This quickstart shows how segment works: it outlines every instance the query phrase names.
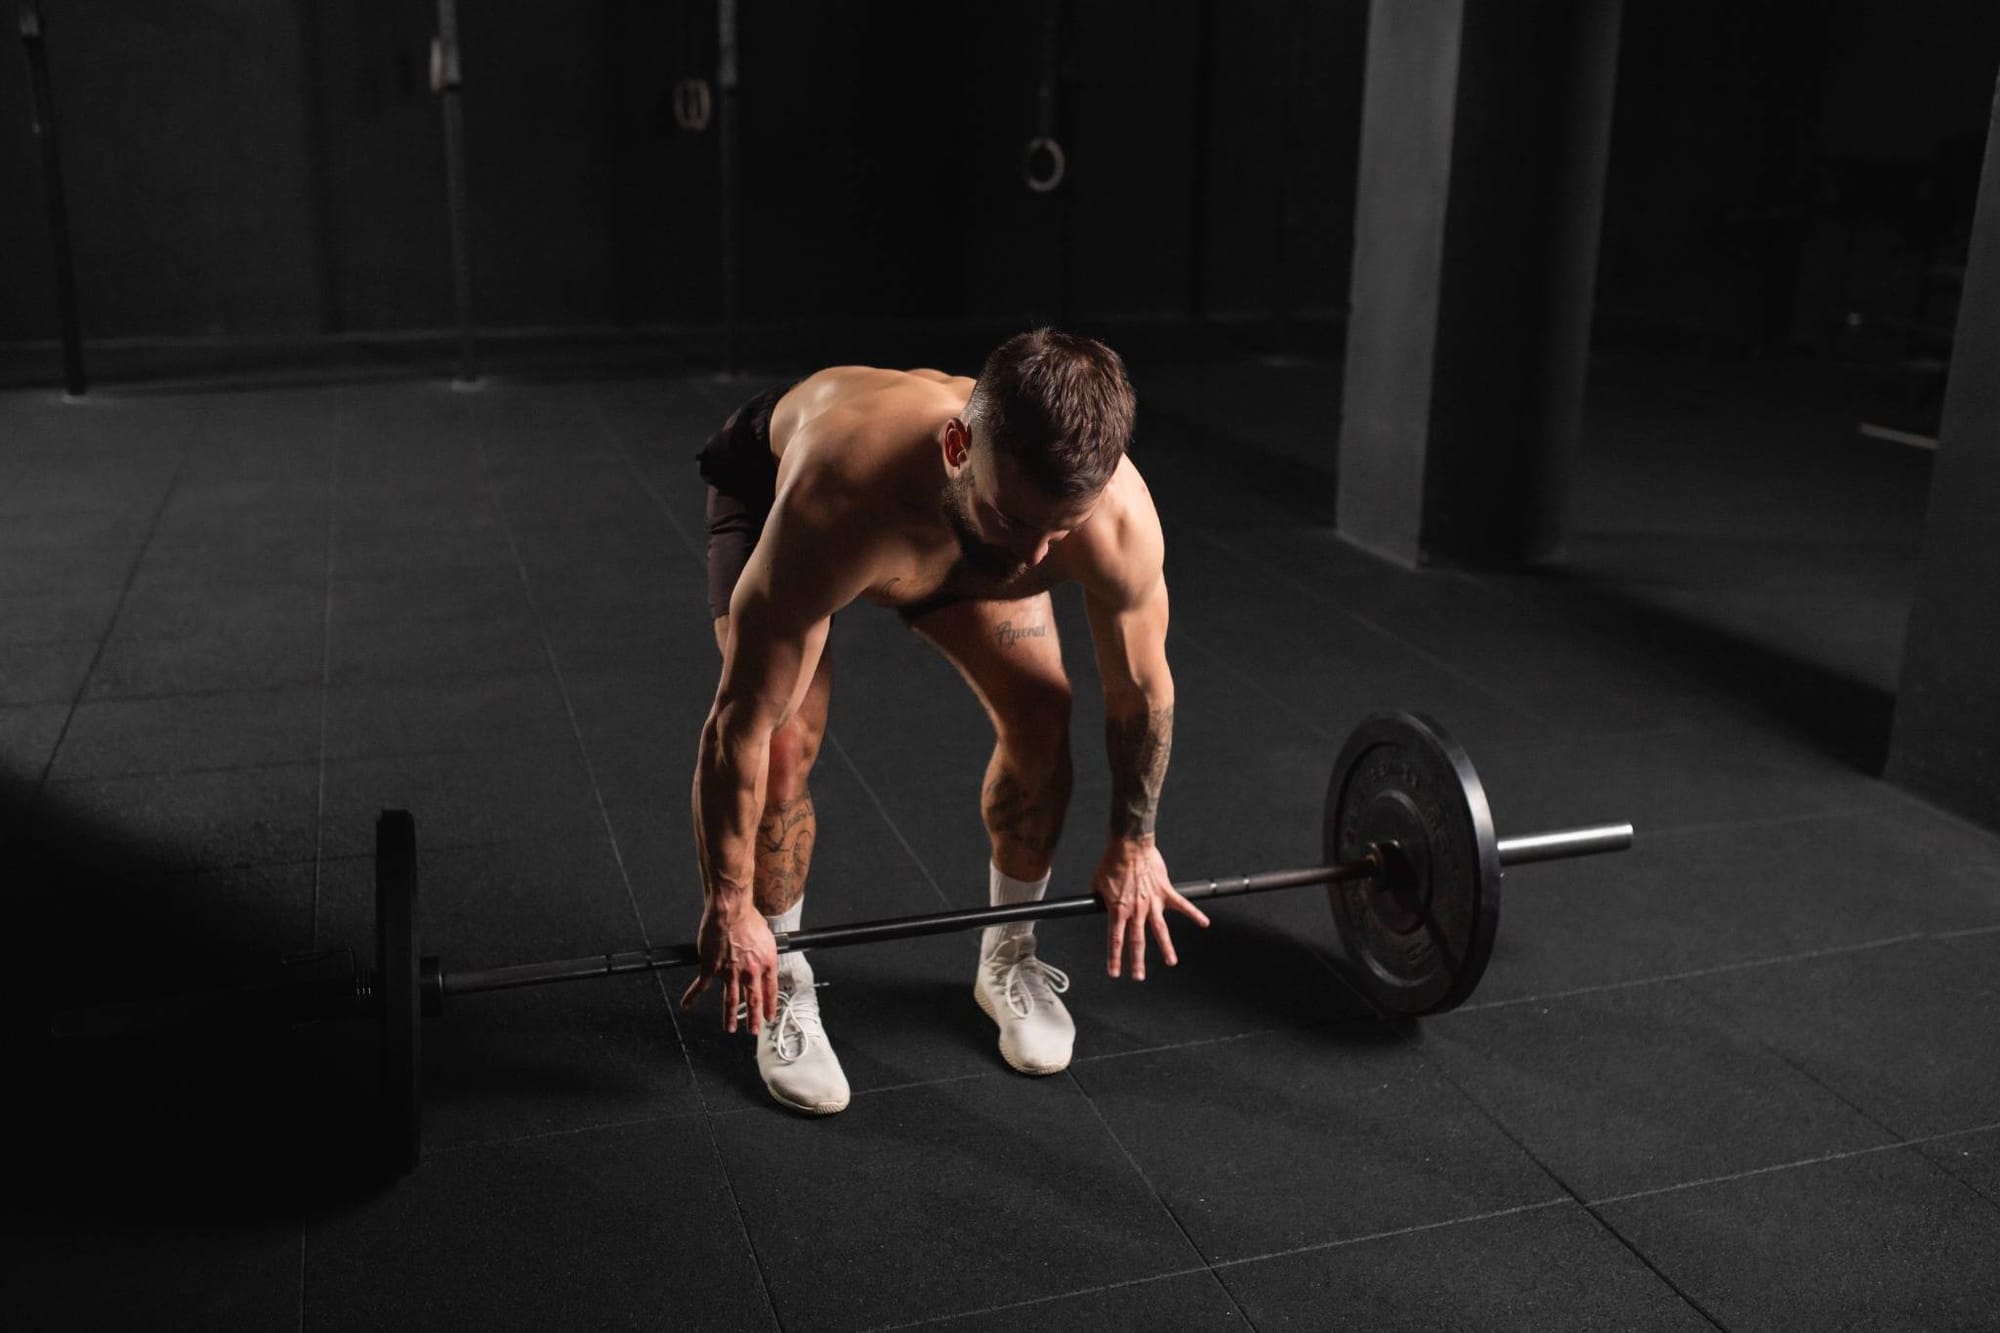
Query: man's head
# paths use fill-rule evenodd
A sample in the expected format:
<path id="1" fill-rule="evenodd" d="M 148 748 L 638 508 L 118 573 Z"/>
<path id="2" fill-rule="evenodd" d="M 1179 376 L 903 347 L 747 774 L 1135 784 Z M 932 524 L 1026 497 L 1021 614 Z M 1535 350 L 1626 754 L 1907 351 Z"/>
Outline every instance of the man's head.
<path id="1" fill-rule="evenodd" d="M 962 417 L 947 423 L 941 438 L 949 477 L 943 508 L 969 565 L 994 577 L 1009 577 L 1040 561 L 1049 547 L 1088 517 L 1122 457 L 1132 430 L 1135 400 L 1120 357 L 1108 347 L 1090 339 L 1042 329 L 1012 337 L 989 354 Z"/>

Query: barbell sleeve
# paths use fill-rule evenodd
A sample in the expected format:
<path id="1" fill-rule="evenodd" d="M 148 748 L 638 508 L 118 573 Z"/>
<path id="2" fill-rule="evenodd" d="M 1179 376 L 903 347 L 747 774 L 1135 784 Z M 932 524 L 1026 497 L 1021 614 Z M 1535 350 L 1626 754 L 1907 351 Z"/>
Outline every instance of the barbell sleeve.
<path id="1" fill-rule="evenodd" d="M 1507 866 L 1586 856 L 1629 849 L 1633 843 L 1634 827 L 1629 823 L 1558 830 L 1500 840 L 1498 844 L 1499 859 L 1503 867 Z"/>

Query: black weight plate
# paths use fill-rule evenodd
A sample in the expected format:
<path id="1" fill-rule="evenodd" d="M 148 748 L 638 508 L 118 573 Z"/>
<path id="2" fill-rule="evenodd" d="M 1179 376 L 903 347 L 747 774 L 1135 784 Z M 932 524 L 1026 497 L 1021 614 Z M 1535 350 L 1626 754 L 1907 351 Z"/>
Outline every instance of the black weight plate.
<path id="1" fill-rule="evenodd" d="M 379 1008 L 383 1138 L 390 1165 L 400 1174 L 414 1169 L 420 1157 L 421 1070 L 419 956 L 415 925 L 417 882 L 414 820 L 407 811 L 383 810 L 378 819 L 376 839 L 376 959 Z"/>
<path id="2" fill-rule="evenodd" d="M 1492 819 L 1482 786 L 1467 756 L 1432 719 L 1400 711 L 1367 718 L 1352 734 L 1336 761 L 1327 796 L 1323 829 L 1325 863 L 1336 864 L 1365 857 L 1372 845 L 1396 844 L 1387 874 L 1367 880 L 1331 885 L 1328 891 L 1336 928 L 1358 984 L 1380 1010 L 1399 1015 L 1435 1014 L 1458 1006 L 1473 992 L 1490 959 L 1498 924 L 1501 870 Z"/>

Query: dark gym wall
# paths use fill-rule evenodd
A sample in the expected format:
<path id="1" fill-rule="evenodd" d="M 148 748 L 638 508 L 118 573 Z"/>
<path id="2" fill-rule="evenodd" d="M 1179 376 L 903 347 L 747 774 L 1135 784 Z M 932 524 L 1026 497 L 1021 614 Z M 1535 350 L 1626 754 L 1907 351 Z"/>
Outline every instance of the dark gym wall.
<path id="1" fill-rule="evenodd" d="M 300 10 L 291 5 L 198 0 L 166 6 L 131 0 L 45 0 L 47 50 L 58 106 L 81 304 L 92 336 L 262 334 L 317 326 L 315 270 L 316 218 L 309 202 L 303 120 Z M 55 337 L 56 315 L 38 158 L 29 125 L 26 64 L 15 24 L 8 23 L 9 51 L 0 65 L 0 107 L 6 108 L 6 183 L 0 187 L 0 237 L 9 241 L 0 274 L 9 297 L 0 305 L 0 337 Z"/>
<path id="2" fill-rule="evenodd" d="M 1913 266 L 1962 260 L 1964 243 L 1913 256 L 1907 226 L 1936 177 L 1923 167 L 1971 137 L 1969 169 L 1974 167 L 2000 52 L 2000 7 L 1983 0 L 1918 0 L 1888 6 L 1868 0 L 1775 0 L 1748 6 L 1732 0 L 1630 0 L 1626 7 L 1599 276 L 1599 328 L 1608 335 L 1733 350 L 1795 342 L 1830 350 L 1849 310 L 1907 315 L 1915 303 Z M 1970 216 L 1969 195 L 1946 210 L 1962 222 Z"/>
<path id="3" fill-rule="evenodd" d="M 1217 0 L 1207 142 L 1208 188 L 1204 313 L 1222 315 L 1343 313 L 1347 307 L 1368 8 L 1367 0 L 1255 0 L 1254 4 Z"/>
<path id="4" fill-rule="evenodd" d="M 1020 152 L 1033 127 L 1043 5 L 994 0 L 944 6 L 909 0 L 766 0 L 742 6 L 743 314 L 755 322 L 922 316 L 1183 314 L 1199 299 L 1209 314 L 1327 313 L 1344 305 L 1365 2 L 1065 0 L 1058 126 L 1071 160 L 1064 190 L 1037 197 L 1020 183 Z M 426 68 L 435 12 L 429 0 L 209 0 L 164 8 L 136 0 L 44 0 L 88 337 L 311 334 L 445 328 L 451 319 L 441 120 Z M 710 322 L 719 314 L 716 138 L 676 128 L 669 95 L 678 77 L 713 73 L 714 4 L 628 1 L 561 7 L 498 0 L 462 9 L 476 316 L 488 327 Z M 1 61 L 0 340 L 53 339 L 57 317 L 20 43 Z"/>

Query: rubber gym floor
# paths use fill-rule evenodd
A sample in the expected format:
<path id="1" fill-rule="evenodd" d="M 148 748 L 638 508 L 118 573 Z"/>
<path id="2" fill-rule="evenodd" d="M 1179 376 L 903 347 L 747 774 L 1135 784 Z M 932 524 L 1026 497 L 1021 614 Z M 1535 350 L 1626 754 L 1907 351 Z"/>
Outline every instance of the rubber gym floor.
<path id="1" fill-rule="evenodd" d="M 1070 972 L 1079 1046 L 1068 1073 L 1035 1081 L 1008 1071 L 970 994 L 976 938 L 958 934 L 819 954 L 825 1017 L 856 1094 L 846 1113 L 807 1121 L 775 1107 L 713 1004 L 679 1013 L 680 972 L 464 997 L 425 1028 L 425 1161 L 400 1180 L 369 1169 L 373 1041 L 366 1023 L 211 1026 L 51 1052 L 34 1032 L 49 1008 L 204 988 L 285 952 L 370 942 L 371 824 L 379 807 L 407 806 L 418 821 L 425 949 L 462 968 L 687 940 L 699 910 L 687 790 L 718 663 L 702 593 L 702 490 L 690 456 L 731 407 L 768 380 L 683 374 L 495 378 L 467 393 L 438 378 L 108 390 L 79 405 L 30 389 L 0 395 L 0 797 L 14 1025 L 5 1212 L 7 1322 L 18 1329 L 765 1328 L 1995 1328 L 2000 1310 L 2000 840 L 1878 779 L 1921 542 L 1929 454 L 1859 436 L 1857 394 L 1824 368 L 1625 355 L 1595 364 L 1568 553 L 1529 574 L 1406 573 L 1342 545 L 1330 525 L 1338 366 L 1306 358 L 1133 358 L 1142 411 L 1134 454 L 1167 532 L 1177 726 L 1159 839 L 1177 879 L 1314 863 L 1330 762 L 1363 715 L 1408 707 L 1438 718 L 1476 761 L 1502 833 L 1629 818 L 1631 852 L 1510 872 L 1493 965 L 1463 1009 L 1398 1027 L 1368 1018 L 1337 975 L 1325 896 L 1313 888 L 1217 906 L 1212 930 L 1176 926 L 1183 963 L 1137 984 L 1106 979 L 1099 919 L 1042 924 L 1042 954 Z M 887 612 L 859 605 L 836 622 L 831 729 L 812 782 L 821 834 L 805 903 L 807 925 L 984 904 L 987 849 L 976 806 L 991 730 L 955 671 Z M 1056 596 L 1076 702 L 1077 790 L 1051 893 L 1085 891 L 1107 803 L 1099 695 L 1079 596 Z"/>

